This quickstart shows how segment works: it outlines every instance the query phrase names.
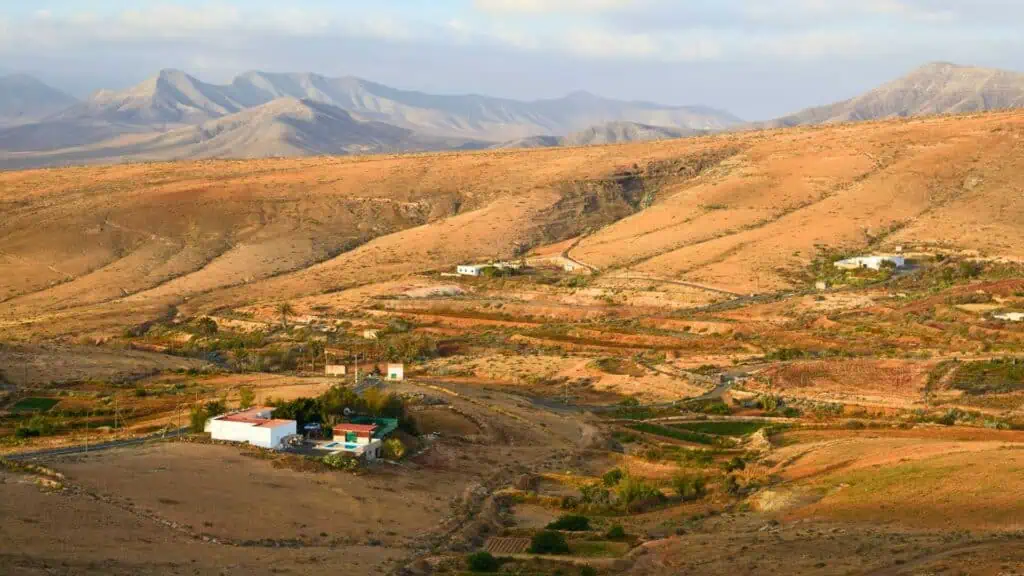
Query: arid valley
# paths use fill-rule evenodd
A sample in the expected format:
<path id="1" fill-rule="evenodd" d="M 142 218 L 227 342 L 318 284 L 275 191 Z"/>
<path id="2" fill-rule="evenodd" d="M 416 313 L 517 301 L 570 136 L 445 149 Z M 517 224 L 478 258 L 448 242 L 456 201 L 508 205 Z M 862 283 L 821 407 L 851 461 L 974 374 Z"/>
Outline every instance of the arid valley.
<path id="1" fill-rule="evenodd" d="M 0 562 L 6 574 L 461 574 L 490 569 L 511 574 L 1024 574 L 1024 146 L 1024 112 L 996 112 L 738 132 L 619 145 L 352 157 L 186 161 L 0 172 Z M 214 440 L 202 430 L 204 418 L 254 405 L 268 405 L 302 424 L 343 426 L 340 406 L 401 420 L 383 459 L 339 462 L 298 449 L 273 450 Z M 883 254 L 883 264 L 843 266 L 844 259 Z"/>

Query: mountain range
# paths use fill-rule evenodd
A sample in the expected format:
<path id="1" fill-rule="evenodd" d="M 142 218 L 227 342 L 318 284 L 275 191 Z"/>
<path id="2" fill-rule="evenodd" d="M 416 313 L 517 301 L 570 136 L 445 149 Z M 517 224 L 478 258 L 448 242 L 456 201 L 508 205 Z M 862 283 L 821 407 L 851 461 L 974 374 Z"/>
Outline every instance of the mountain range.
<path id="1" fill-rule="evenodd" d="M 933 63 L 853 99 L 806 110 L 768 122 L 747 123 L 726 112 L 703 106 L 666 106 L 645 102 L 624 102 L 579 92 L 555 99 L 523 101 L 474 95 L 436 95 L 396 89 L 354 77 L 330 78 L 310 73 L 290 74 L 247 72 L 225 85 L 206 83 L 178 70 L 167 70 L 125 91 L 101 91 L 82 102 L 27 76 L 0 76 L 0 168 L 18 168 L 75 163 L 226 157 L 230 158 L 375 153 L 510 147 L 576 146 L 674 138 L 727 130 L 780 127 L 1020 107 L 1024 106 L 1024 73 Z"/>

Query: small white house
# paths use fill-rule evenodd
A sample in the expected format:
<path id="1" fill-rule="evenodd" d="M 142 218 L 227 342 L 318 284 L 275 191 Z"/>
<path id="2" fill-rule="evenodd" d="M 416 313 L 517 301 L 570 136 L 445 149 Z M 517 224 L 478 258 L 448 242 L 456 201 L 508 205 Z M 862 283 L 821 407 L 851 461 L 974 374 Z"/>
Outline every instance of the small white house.
<path id="1" fill-rule="evenodd" d="M 1018 312 L 1010 312 L 1006 313 L 994 314 L 993 316 L 995 319 L 1012 322 L 1024 322 L 1024 313 Z"/>
<path id="2" fill-rule="evenodd" d="M 477 277 L 481 275 L 483 269 L 488 267 L 484 265 L 458 265 L 457 268 L 457 272 L 459 275 L 466 276 Z"/>
<path id="3" fill-rule="evenodd" d="M 275 408 L 265 407 L 259 407 L 213 417 L 207 421 L 205 431 L 209 432 L 214 440 L 219 440 L 235 442 L 245 442 L 259 447 L 271 449 L 280 449 L 285 438 L 297 434 L 297 421 L 273 419 L 272 414 Z"/>
<path id="4" fill-rule="evenodd" d="M 889 262 L 895 265 L 897 269 L 905 267 L 905 257 L 898 255 L 874 255 L 872 256 L 861 256 L 838 261 L 834 264 L 836 268 L 849 270 L 853 270 L 865 268 L 875 270 L 880 270 L 885 262 Z"/>
<path id="5" fill-rule="evenodd" d="M 351 453 L 358 457 L 363 457 L 367 460 L 373 460 L 381 456 L 382 440 L 375 437 L 378 427 L 374 424 L 351 424 L 347 423 L 335 426 L 333 430 L 333 441 L 323 445 L 321 449 L 339 452 L 346 452 Z"/>
<path id="6" fill-rule="evenodd" d="M 392 381 L 400 381 L 404 380 L 404 364 L 388 364 L 387 371 L 387 380 Z"/>
<path id="7" fill-rule="evenodd" d="M 325 375 L 330 376 L 339 377 L 347 375 L 347 367 L 344 365 L 336 365 L 328 364 L 325 368 Z"/>
<path id="8" fill-rule="evenodd" d="M 380 335 L 380 331 L 375 328 L 368 328 L 365 330 L 363 330 L 363 339 L 368 340 L 376 340 Z"/>

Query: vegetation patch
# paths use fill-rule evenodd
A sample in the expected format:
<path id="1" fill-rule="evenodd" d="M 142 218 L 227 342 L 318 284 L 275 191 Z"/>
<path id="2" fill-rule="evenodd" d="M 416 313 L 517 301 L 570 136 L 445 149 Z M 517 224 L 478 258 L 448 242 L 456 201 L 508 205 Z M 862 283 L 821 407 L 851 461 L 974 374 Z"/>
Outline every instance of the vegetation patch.
<path id="1" fill-rule="evenodd" d="M 641 423 L 628 424 L 629 428 L 639 432 L 647 433 L 692 443 L 711 445 L 715 444 L 715 438 L 709 435 L 688 430 L 667 427 L 649 423 Z"/>
<path id="2" fill-rule="evenodd" d="M 986 361 L 962 363 L 956 362 L 953 375 L 950 382 L 952 387 L 969 395 L 979 395 L 1009 393 L 1024 390 L 1024 361 L 1016 358 L 1006 358 Z"/>
<path id="3" fill-rule="evenodd" d="M 59 403 L 59 399 L 47 398 L 42 398 L 32 397 L 23 399 L 16 403 L 12 408 L 12 412 L 18 413 L 33 412 L 47 412 Z"/>
<path id="4" fill-rule="evenodd" d="M 672 424 L 672 428 L 680 429 L 705 434 L 727 436 L 746 436 L 770 425 L 768 422 L 748 421 L 723 421 L 721 422 L 700 422 Z"/>

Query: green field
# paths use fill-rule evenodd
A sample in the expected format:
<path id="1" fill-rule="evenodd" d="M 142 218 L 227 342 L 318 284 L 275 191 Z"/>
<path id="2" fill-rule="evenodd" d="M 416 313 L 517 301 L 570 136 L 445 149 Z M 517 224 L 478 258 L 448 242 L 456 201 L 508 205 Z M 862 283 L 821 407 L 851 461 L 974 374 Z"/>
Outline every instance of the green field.
<path id="1" fill-rule="evenodd" d="M 672 424 L 673 428 L 706 434 L 728 436 L 744 436 L 753 433 L 771 424 L 767 422 L 745 421 L 723 421 L 721 422 L 700 422 Z"/>
<path id="2" fill-rule="evenodd" d="M 636 431 L 642 432 L 694 443 L 709 445 L 714 444 L 714 437 L 701 433 L 688 430 L 667 427 L 649 423 L 637 423 L 626 426 L 629 428 Z"/>
<path id="3" fill-rule="evenodd" d="M 46 398 L 25 398 L 15 404 L 12 408 L 12 412 L 46 412 L 53 408 L 59 401 L 58 399 Z"/>

